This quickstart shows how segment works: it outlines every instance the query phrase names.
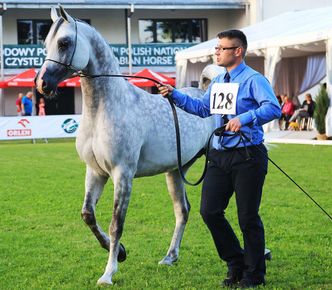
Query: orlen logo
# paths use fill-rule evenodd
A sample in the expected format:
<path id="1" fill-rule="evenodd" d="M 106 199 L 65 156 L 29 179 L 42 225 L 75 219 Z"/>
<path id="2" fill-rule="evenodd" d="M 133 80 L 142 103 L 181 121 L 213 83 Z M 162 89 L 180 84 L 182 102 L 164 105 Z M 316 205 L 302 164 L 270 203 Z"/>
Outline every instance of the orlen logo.
<path id="1" fill-rule="evenodd" d="M 26 129 L 29 123 L 30 124 L 29 120 L 25 119 L 22 119 L 18 121 L 18 124 L 22 126 L 25 129 L 8 129 L 7 132 L 7 137 L 20 137 L 31 136 L 31 129 Z"/>
<path id="2" fill-rule="evenodd" d="M 26 124 L 30 124 L 29 120 L 25 119 L 20 119 L 22 120 L 18 121 L 18 124 L 22 125 L 25 129 L 26 128 Z"/>

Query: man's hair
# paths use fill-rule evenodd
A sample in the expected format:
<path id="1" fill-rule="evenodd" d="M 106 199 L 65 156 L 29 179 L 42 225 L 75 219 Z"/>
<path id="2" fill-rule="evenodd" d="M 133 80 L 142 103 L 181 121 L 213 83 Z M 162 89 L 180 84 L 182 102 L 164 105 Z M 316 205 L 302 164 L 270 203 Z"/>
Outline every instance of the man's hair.
<path id="1" fill-rule="evenodd" d="M 218 33 L 217 36 L 220 39 L 224 38 L 233 39 L 237 39 L 240 43 L 240 44 L 243 48 L 244 51 L 242 56 L 244 57 L 246 53 L 247 49 L 247 39 L 245 35 L 242 31 L 233 29 L 234 30 L 229 30 L 223 31 Z"/>

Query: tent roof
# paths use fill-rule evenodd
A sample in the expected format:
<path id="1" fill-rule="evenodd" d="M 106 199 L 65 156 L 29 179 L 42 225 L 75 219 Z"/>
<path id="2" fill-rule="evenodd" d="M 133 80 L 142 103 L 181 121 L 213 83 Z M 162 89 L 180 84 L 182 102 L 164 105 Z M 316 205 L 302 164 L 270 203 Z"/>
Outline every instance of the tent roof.
<path id="1" fill-rule="evenodd" d="M 35 85 L 34 80 L 37 74 L 38 70 L 33 68 L 32 68 L 25 71 L 7 79 L 1 82 L 0 83 L 0 88 L 17 87 L 35 87 Z M 80 85 L 80 80 L 79 76 L 74 78 L 68 79 L 64 81 L 59 84 L 59 87 L 79 87 Z"/>
<path id="2" fill-rule="evenodd" d="M 256 24 L 240 29 L 246 34 L 248 41 L 248 55 L 261 55 L 264 53 L 260 50 L 270 47 L 283 47 L 288 49 L 282 51 L 283 56 L 288 57 L 295 55 L 299 56 L 299 50 L 303 55 L 314 52 L 321 52 L 325 51 L 325 47 L 324 40 L 328 39 L 332 34 L 332 7 L 325 7 L 323 8 L 287 12 L 265 20 Z M 217 38 L 201 43 L 197 45 L 181 51 L 176 54 L 176 60 L 189 59 L 193 62 L 202 61 L 204 62 L 206 57 L 214 54 L 214 47 L 217 43 Z"/>
<path id="3" fill-rule="evenodd" d="M 38 70 L 33 68 L 32 68 L 9 78 L 1 82 L 0 83 L 0 88 L 17 87 L 34 87 L 35 85 L 34 80 L 37 74 Z M 175 81 L 174 79 L 162 74 L 154 72 L 148 69 L 144 69 L 134 74 L 134 75 L 139 76 L 151 78 L 163 83 L 168 84 L 175 86 Z M 67 79 L 61 82 L 58 86 L 61 87 L 81 87 L 81 82 L 80 77 L 76 77 Z M 154 82 L 144 79 L 135 79 L 133 78 L 128 81 L 132 84 L 141 87 L 145 87 L 154 86 L 155 84 Z"/>
<path id="4" fill-rule="evenodd" d="M 34 81 L 35 78 L 37 73 L 35 69 L 29 69 L 25 71 L 16 75 L 5 80 L 1 83 L 1 87 L 33 87 L 35 86 Z"/>
<path id="5" fill-rule="evenodd" d="M 175 80 L 171 78 L 160 73 L 157 73 L 152 71 L 148 69 L 144 69 L 134 74 L 134 76 L 146 77 L 149 78 L 154 79 L 165 84 L 169 84 L 173 86 L 175 86 Z M 132 78 L 128 81 L 132 84 L 139 87 L 148 87 L 155 86 L 154 82 L 147 79 Z"/>

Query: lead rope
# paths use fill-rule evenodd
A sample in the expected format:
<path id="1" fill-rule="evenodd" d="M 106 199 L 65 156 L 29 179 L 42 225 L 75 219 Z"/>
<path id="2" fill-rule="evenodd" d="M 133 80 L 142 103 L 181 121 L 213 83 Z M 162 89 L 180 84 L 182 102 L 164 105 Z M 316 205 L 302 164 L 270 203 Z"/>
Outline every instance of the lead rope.
<path id="1" fill-rule="evenodd" d="M 332 216 L 321 206 L 312 197 L 279 166 L 263 151 L 247 137 L 244 133 L 240 131 L 235 133 L 229 133 L 225 132 L 226 124 L 214 130 L 210 136 L 207 143 L 205 151 L 205 160 L 203 172 L 199 180 L 193 183 L 188 181 L 186 178 L 182 168 L 182 162 L 181 145 L 179 123 L 176 110 L 171 96 L 169 95 L 166 97 L 170 104 L 172 111 L 173 116 L 176 135 L 177 157 L 178 169 L 181 177 L 184 183 L 188 185 L 195 186 L 201 183 L 205 176 L 207 169 L 209 153 L 210 146 L 212 138 L 215 135 L 221 138 L 225 136 L 234 136 L 238 135 L 240 137 L 239 140 L 235 146 L 227 147 L 223 145 L 222 147 L 227 150 L 227 149 L 231 149 L 236 147 L 242 142 L 246 151 L 247 158 L 249 155 L 247 148 L 244 143 L 244 139 L 257 148 L 260 152 L 264 154 L 273 165 L 281 172 L 293 183 L 317 206 L 325 213 L 332 222 Z M 112 77 L 135 78 L 146 79 L 156 83 L 163 86 L 164 84 L 154 79 L 146 77 L 125 75 L 102 74 L 98 75 L 91 75 L 81 72 L 75 75 L 76 76 L 93 78 L 102 77 Z M 46 59 L 65 66 L 69 66 L 60 62 L 50 59 Z"/>
<path id="2" fill-rule="evenodd" d="M 191 182 L 187 180 L 183 171 L 182 159 L 181 148 L 180 131 L 178 118 L 175 106 L 171 96 L 168 94 L 167 99 L 171 107 L 173 116 L 175 131 L 176 136 L 177 160 L 177 164 L 180 175 L 184 183 L 188 185 L 195 186 L 201 183 L 205 176 L 207 169 L 209 152 L 210 148 L 211 141 L 215 132 L 220 131 L 220 128 L 215 129 L 210 136 L 206 145 L 205 154 L 205 159 L 203 172 L 200 178 L 195 182 Z M 158 84 L 164 87 L 164 84 L 154 79 L 147 77 L 138 76 L 122 75 L 105 74 L 99 75 L 89 75 L 82 72 L 78 74 L 81 77 L 97 78 L 98 77 L 114 77 L 135 78 L 146 79 Z"/>
<path id="3" fill-rule="evenodd" d="M 193 183 L 189 182 L 185 177 L 185 175 L 182 169 L 181 152 L 181 146 L 179 124 L 177 115 L 175 107 L 172 99 L 170 95 L 168 95 L 167 98 L 169 102 L 172 109 L 173 116 L 176 134 L 177 156 L 178 169 L 182 179 L 184 183 L 190 185 L 195 186 L 201 183 L 205 176 L 207 168 L 209 152 L 210 144 L 213 136 L 216 135 L 221 137 L 224 136 L 230 136 L 229 133 L 225 133 L 225 125 L 221 127 L 214 130 L 210 136 L 207 143 L 206 148 L 205 154 L 206 156 L 204 168 L 202 175 L 197 182 Z M 68 69 L 78 72 L 77 74 L 72 76 L 72 77 L 76 76 L 93 78 L 102 77 L 115 77 L 134 78 L 147 79 L 156 83 L 163 86 L 164 84 L 154 79 L 146 77 L 137 76 L 121 75 L 109 74 L 91 75 L 81 72 L 76 68 L 72 64 L 77 44 L 77 23 L 78 19 L 74 19 L 75 31 L 75 40 L 73 53 L 72 53 L 69 64 L 67 64 L 48 58 L 44 60 L 53 62 L 64 66 Z M 229 149 L 234 148 L 242 141 L 245 148 L 247 157 L 249 158 L 249 156 L 244 140 L 245 139 L 250 143 L 258 148 L 261 153 L 265 154 L 269 161 L 275 166 L 305 194 L 309 198 L 329 217 L 332 222 L 332 217 L 299 185 L 264 152 L 256 145 L 243 133 L 240 131 L 233 134 L 232 132 L 232 136 L 239 135 L 240 139 L 238 143 L 230 148 L 228 147 L 222 146 L 225 150 Z M 35 79 L 36 80 L 39 74 L 39 71 Z"/>
<path id="4" fill-rule="evenodd" d="M 304 189 L 292 178 L 279 166 L 269 157 L 267 153 L 262 150 L 261 149 L 261 148 L 252 142 L 251 139 L 246 136 L 243 132 L 239 131 L 238 134 L 242 140 L 246 140 L 258 149 L 261 153 L 265 155 L 272 164 L 281 172 L 293 183 L 313 202 L 315 203 L 318 208 L 320 208 L 323 213 L 332 221 L 332 216 L 317 202 L 312 198 L 308 192 Z"/>

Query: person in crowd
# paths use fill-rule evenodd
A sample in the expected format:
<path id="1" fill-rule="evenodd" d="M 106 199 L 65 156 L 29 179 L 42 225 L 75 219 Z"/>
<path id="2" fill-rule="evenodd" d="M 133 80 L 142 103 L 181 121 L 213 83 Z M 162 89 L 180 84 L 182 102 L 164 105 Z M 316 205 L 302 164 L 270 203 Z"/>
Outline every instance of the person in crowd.
<path id="1" fill-rule="evenodd" d="M 22 103 L 21 107 L 22 111 L 22 116 L 30 116 L 32 115 L 33 105 L 32 96 L 33 98 L 33 94 L 30 90 L 22 99 Z"/>
<path id="2" fill-rule="evenodd" d="M 283 102 L 281 96 L 281 95 L 276 95 L 276 97 L 280 106 L 281 106 Z"/>
<path id="3" fill-rule="evenodd" d="M 265 284 L 266 267 L 264 254 L 265 248 L 265 238 L 263 224 L 259 215 L 259 210 L 265 176 L 267 172 L 267 152 L 263 142 L 263 124 L 280 117 L 281 112 L 279 104 L 267 79 L 259 73 L 245 64 L 244 59 L 247 48 L 247 40 L 245 34 L 239 30 L 228 30 L 218 34 L 218 42 L 215 51 L 218 66 L 226 67 L 226 71 L 217 76 L 210 84 L 202 99 L 195 99 L 168 85 L 158 86 L 162 95 L 166 96 L 170 94 L 176 105 L 189 113 L 205 117 L 214 114 L 216 129 L 225 125 L 227 136 L 214 136 L 213 148 L 209 155 L 209 164 L 202 188 L 201 207 L 200 212 L 211 234 L 220 258 L 227 263 L 228 269 L 227 277 L 223 280 L 223 287 L 232 287 L 250 288 Z M 225 212 L 234 191 L 236 200 L 239 223 L 244 242 L 243 248 L 225 216 Z M 241 140 L 238 134 L 240 130 L 252 140 Z M 217 101 L 219 105 L 215 106 L 217 96 L 226 96 L 230 98 L 222 98 Z"/>
<path id="4" fill-rule="evenodd" d="M 23 93 L 19 93 L 15 103 L 16 105 L 17 111 L 17 115 L 20 116 L 22 115 L 22 103 Z"/>
<path id="5" fill-rule="evenodd" d="M 294 113 L 295 107 L 291 99 L 286 95 L 284 95 L 283 98 L 284 103 L 282 107 L 282 114 L 280 120 L 281 121 L 280 123 L 281 125 L 284 121 L 285 123 L 285 128 L 287 131 L 289 124 L 290 120 L 292 116 Z"/>
<path id="6" fill-rule="evenodd" d="M 294 112 L 294 113 L 290 119 L 289 122 L 297 121 L 298 124 L 300 124 L 301 118 L 304 118 L 313 117 L 314 112 L 315 108 L 315 103 L 312 98 L 311 93 L 310 95 L 309 93 L 305 95 L 305 99 L 300 108 Z"/>
<path id="7" fill-rule="evenodd" d="M 283 93 L 285 94 L 281 94 L 280 97 L 281 101 L 280 105 L 281 109 L 282 109 L 285 103 L 285 96 L 287 96 L 287 94 Z"/>
<path id="8" fill-rule="evenodd" d="M 45 101 L 43 97 L 42 96 L 39 100 L 38 109 L 38 114 L 39 116 L 43 116 L 47 115 L 45 113 Z"/>

